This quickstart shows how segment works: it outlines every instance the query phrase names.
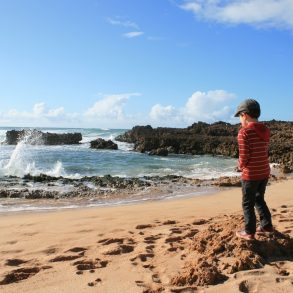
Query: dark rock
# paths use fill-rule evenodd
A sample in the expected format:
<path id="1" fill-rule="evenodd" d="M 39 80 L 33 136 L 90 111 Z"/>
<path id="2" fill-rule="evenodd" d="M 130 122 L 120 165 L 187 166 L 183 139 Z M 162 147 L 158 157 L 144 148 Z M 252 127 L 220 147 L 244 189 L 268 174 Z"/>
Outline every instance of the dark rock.
<path id="1" fill-rule="evenodd" d="M 79 144 L 82 139 L 82 137 L 81 133 L 67 133 L 63 134 L 51 133 L 44 133 L 40 131 L 36 130 L 22 130 L 20 131 L 12 130 L 6 132 L 6 140 L 5 142 L 10 145 L 15 145 L 20 141 L 25 138 L 26 143 L 33 144 L 55 145 L 70 144 Z"/>
<path id="2" fill-rule="evenodd" d="M 211 184 L 221 187 L 241 187 L 241 181 L 240 177 L 221 177 L 217 179 Z"/>
<path id="3" fill-rule="evenodd" d="M 116 150 L 118 149 L 118 145 L 112 141 L 110 140 L 107 141 L 101 138 L 99 138 L 90 142 L 90 146 L 91 148 L 100 149 L 111 149 Z"/>
<path id="4" fill-rule="evenodd" d="M 235 125 L 220 121 L 212 124 L 208 124 L 203 122 L 194 123 L 190 127 L 184 128 L 153 128 L 150 126 L 135 126 L 129 131 L 117 137 L 116 140 L 134 144 L 134 151 L 147 152 L 151 154 L 157 154 L 157 149 L 166 149 L 168 153 L 200 155 L 204 154 L 226 156 L 236 158 L 238 157 L 238 149 L 237 136 L 240 126 L 239 124 Z M 271 120 L 263 123 L 270 128 L 271 136 L 269 152 L 270 162 L 283 165 L 282 169 L 285 173 L 292 172 L 293 168 L 293 122 Z"/>
<path id="5" fill-rule="evenodd" d="M 30 174 L 27 174 L 22 177 L 24 178 L 22 179 L 27 180 L 37 182 L 47 182 L 56 181 L 63 178 L 64 177 L 54 177 L 44 174 L 40 173 L 42 174 L 34 176 Z"/>
<path id="6" fill-rule="evenodd" d="M 149 154 L 150 155 L 164 156 L 168 156 L 168 150 L 165 148 L 158 148 L 158 149 L 150 151 Z"/>

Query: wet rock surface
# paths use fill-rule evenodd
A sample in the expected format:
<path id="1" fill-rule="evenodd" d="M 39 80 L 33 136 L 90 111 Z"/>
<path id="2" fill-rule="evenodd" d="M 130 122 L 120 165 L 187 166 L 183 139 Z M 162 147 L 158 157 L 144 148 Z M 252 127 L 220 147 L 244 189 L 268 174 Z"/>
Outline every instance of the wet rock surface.
<path id="1" fill-rule="evenodd" d="M 112 141 L 110 140 L 105 140 L 101 138 L 99 138 L 90 142 L 90 148 L 99 149 L 109 149 L 116 150 L 118 149 L 118 145 Z"/>
<path id="2" fill-rule="evenodd" d="M 11 145 L 15 145 L 21 140 L 25 137 L 27 137 L 27 142 L 31 144 L 57 145 L 68 144 L 79 144 L 82 139 L 82 137 L 81 133 L 66 133 L 62 134 L 56 133 L 44 133 L 40 131 L 36 130 L 28 130 L 30 131 L 24 130 L 18 131 L 16 130 L 6 131 L 6 139 L 5 143 Z"/>
<path id="3" fill-rule="evenodd" d="M 179 176 L 168 175 L 162 177 L 158 176 L 135 178 L 128 178 L 114 177 L 110 175 L 106 175 L 101 177 L 97 176 L 87 177 L 83 177 L 79 179 L 73 179 L 61 177 L 53 177 L 43 174 L 36 176 L 28 174 L 22 178 L 14 177 L 13 176 L 1 178 L 0 198 L 15 198 L 38 199 L 50 199 L 73 198 L 91 198 L 114 195 L 122 192 L 124 196 L 128 196 L 132 194 L 144 194 L 153 191 L 158 192 L 165 192 L 173 186 L 177 185 L 182 187 L 199 185 L 204 183 L 206 181 L 195 179 L 190 179 Z"/>
<path id="4" fill-rule="evenodd" d="M 149 176 L 125 178 L 110 176 L 112 175 L 84 177 L 78 179 L 74 179 L 61 177 L 54 177 L 44 174 L 35 176 L 28 174 L 21 178 L 12 176 L 0 178 L 0 198 L 45 199 L 68 199 L 72 198 L 89 199 L 94 198 L 105 199 L 116 198 L 125 199 L 142 198 L 145 196 L 149 196 L 154 199 L 161 196 L 167 196 L 185 193 L 195 193 L 197 189 L 207 191 L 207 187 L 211 192 L 220 188 L 237 187 L 241 187 L 241 180 L 239 176 L 229 177 L 226 176 L 214 179 L 196 179 L 173 175 L 161 176 Z M 270 181 L 283 180 L 287 177 L 279 177 L 271 175 Z"/>
<path id="5" fill-rule="evenodd" d="M 115 140 L 130 143 L 134 143 L 134 150 L 141 152 L 149 152 L 156 155 L 159 149 L 167 149 L 168 153 L 201 155 L 205 154 L 227 156 L 237 158 L 238 154 L 237 136 L 240 125 L 233 125 L 223 122 L 218 122 L 211 124 L 199 122 L 185 128 L 153 128 L 150 126 L 135 126 L 129 131 L 117 137 Z M 281 165 L 281 169 L 287 173 L 293 172 L 293 122 L 279 121 L 272 120 L 272 121 L 263 122 L 270 128 L 271 133 L 271 137 L 269 153 L 271 163 L 276 163 Z"/>

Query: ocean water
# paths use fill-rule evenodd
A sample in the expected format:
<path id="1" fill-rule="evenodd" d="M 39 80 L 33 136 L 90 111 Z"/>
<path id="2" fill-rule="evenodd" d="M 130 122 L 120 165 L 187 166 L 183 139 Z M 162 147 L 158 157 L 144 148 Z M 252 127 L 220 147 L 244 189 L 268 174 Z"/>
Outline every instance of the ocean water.
<path id="1" fill-rule="evenodd" d="M 170 155 L 166 157 L 151 156 L 133 151 L 133 145 L 115 141 L 115 137 L 128 130 L 122 129 L 81 129 L 59 128 L 39 128 L 42 132 L 61 133 L 68 133 L 81 132 L 83 138 L 80 145 L 45 146 L 41 144 L 30 145 L 25 138 L 15 146 L 0 143 L 0 188 L 5 188 L 4 183 L 8 175 L 21 178 L 27 174 L 36 175 L 45 174 L 55 177 L 61 176 L 73 179 L 77 179 L 87 176 L 101 176 L 108 175 L 126 178 L 134 177 L 176 175 L 191 178 L 206 179 L 217 178 L 223 176 L 240 176 L 234 170 L 237 163 L 236 159 L 221 157 L 190 155 Z M 85 200 L 61 199 L 56 202 L 48 200 L 4 199 L 0 199 L 0 212 L 35 211 L 62 209 L 111 205 L 118 205 L 153 200 L 152 192 L 143 192 L 136 196 L 120 198 L 92 198 Z M 187 186 L 184 190 L 173 186 L 171 191 L 161 194 L 155 199 L 168 199 L 176 197 L 202 194 L 212 192 L 211 188 L 197 189 L 193 186 Z M 118 144 L 118 150 L 102 150 L 90 149 L 90 141 L 97 138 L 110 139 Z M 6 131 L 13 129 L 20 130 L 24 128 L 0 128 L 0 142 L 5 141 Z M 46 189 L 40 183 L 27 188 Z M 55 185 L 55 189 L 64 190 L 72 187 Z M 22 183 L 14 188 L 20 188 Z"/>
<path id="2" fill-rule="evenodd" d="M 38 130 L 45 132 L 60 133 L 68 133 L 81 132 L 83 138 L 81 144 L 77 145 L 48 146 L 40 145 L 33 145 L 29 144 L 24 140 L 20 142 L 15 146 L 0 144 L 0 177 L 7 176 L 12 176 L 23 177 L 25 174 L 38 175 L 42 173 L 52 176 L 61 176 L 71 178 L 80 178 L 86 176 L 103 176 L 108 174 L 113 176 L 124 177 L 132 177 L 153 176 L 176 175 L 191 178 L 208 179 L 223 176 L 235 176 L 234 168 L 236 165 L 236 159 L 223 157 L 182 155 L 170 155 L 166 157 L 151 156 L 144 154 L 132 151 L 134 145 L 115 141 L 115 137 L 127 130 L 121 129 L 87 129 L 43 128 Z M 118 144 L 118 150 L 102 150 L 90 149 L 90 141 L 97 138 L 110 139 Z M 6 131 L 11 129 L 22 130 L 19 128 L 0 128 L 0 142 L 5 141 Z"/>

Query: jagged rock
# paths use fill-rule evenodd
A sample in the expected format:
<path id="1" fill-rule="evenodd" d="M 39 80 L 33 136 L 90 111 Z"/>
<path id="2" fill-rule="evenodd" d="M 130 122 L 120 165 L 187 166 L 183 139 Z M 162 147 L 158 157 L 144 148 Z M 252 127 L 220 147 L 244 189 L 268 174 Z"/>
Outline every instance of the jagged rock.
<path id="1" fill-rule="evenodd" d="M 150 152 L 149 151 L 149 155 L 165 156 L 168 156 L 168 150 L 165 148 L 157 148 L 159 149 L 153 150 Z"/>
<path id="2" fill-rule="evenodd" d="M 100 149 L 111 149 L 116 150 L 118 149 L 118 145 L 112 141 L 111 140 L 107 140 L 107 141 L 101 138 L 99 138 L 90 142 L 90 146 L 91 148 Z"/>
<path id="3" fill-rule="evenodd" d="M 169 153 L 182 154 L 204 155 L 205 154 L 226 156 L 236 158 L 238 157 L 238 151 L 237 136 L 240 125 L 232 125 L 221 121 L 211 124 L 201 122 L 195 123 L 186 128 L 153 128 L 149 125 L 145 126 L 136 126 L 115 139 L 123 142 L 134 143 L 134 151 L 145 152 L 149 152 L 155 155 L 158 149 L 166 149 Z M 293 168 L 293 122 L 271 120 L 264 123 L 270 128 L 271 134 L 269 153 L 271 163 L 281 164 L 283 172 L 292 172 Z"/>
<path id="4" fill-rule="evenodd" d="M 16 145 L 20 140 L 25 139 L 26 143 L 33 144 L 55 145 L 70 144 L 79 144 L 82 139 L 82 137 L 81 133 L 66 133 L 62 134 L 52 133 L 44 133 L 40 131 L 36 130 L 24 130 L 18 131 L 16 130 L 6 131 L 6 139 L 5 143 L 6 143 L 10 145 Z"/>

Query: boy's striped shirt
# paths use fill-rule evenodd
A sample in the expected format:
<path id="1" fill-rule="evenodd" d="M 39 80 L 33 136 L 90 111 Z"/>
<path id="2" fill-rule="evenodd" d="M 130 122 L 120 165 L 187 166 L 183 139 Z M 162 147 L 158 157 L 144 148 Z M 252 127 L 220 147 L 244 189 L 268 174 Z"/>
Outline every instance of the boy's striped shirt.
<path id="1" fill-rule="evenodd" d="M 242 172 L 242 180 L 258 180 L 267 179 L 270 174 L 270 170 L 268 154 L 269 138 L 269 130 L 264 124 L 255 122 L 256 123 L 249 123 L 248 127 L 243 128 L 239 131 L 238 135 L 239 155 L 239 167 Z"/>

